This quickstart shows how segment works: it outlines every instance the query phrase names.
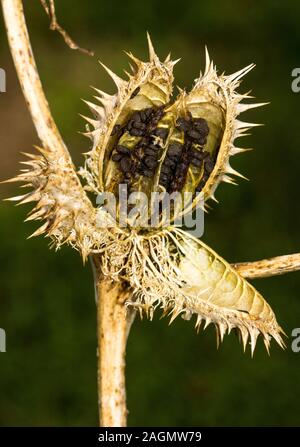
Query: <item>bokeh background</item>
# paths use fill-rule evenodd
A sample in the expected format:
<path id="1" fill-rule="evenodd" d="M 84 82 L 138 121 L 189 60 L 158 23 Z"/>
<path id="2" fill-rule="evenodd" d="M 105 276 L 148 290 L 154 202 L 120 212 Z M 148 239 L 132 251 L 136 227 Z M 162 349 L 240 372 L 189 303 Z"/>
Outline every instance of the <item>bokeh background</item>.
<path id="1" fill-rule="evenodd" d="M 271 0 L 261 2 L 237 1 L 191 1 L 149 0 L 106 1 L 90 0 L 79 2 L 60 0 L 57 4 L 58 19 L 80 45 L 92 48 L 97 55 L 92 58 L 70 50 L 59 36 L 48 30 L 48 20 L 38 1 L 24 1 L 38 68 L 55 118 L 77 164 L 83 163 L 81 153 L 88 150 L 90 142 L 77 132 L 84 130 L 84 123 L 77 113 L 88 113 L 80 98 L 92 98 L 90 84 L 113 93 L 113 84 L 97 62 L 99 58 L 120 75 L 128 60 L 122 50 L 130 50 L 142 58 L 147 58 L 146 30 L 150 31 L 159 56 L 165 56 L 171 49 L 173 57 L 183 59 L 174 69 L 178 86 L 190 86 L 204 64 L 204 44 L 208 47 L 220 71 L 233 72 L 252 62 L 258 65 L 243 82 L 242 91 L 252 90 L 259 102 L 272 101 L 267 107 L 249 112 L 245 119 L 267 124 L 240 141 L 246 147 L 254 147 L 255 151 L 236 157 L 232 165 L 250 178 L 250 182 L 241 181 L 239 187 L 224 185 L 218 189 L 219 202 L 206 218 L 204 241 L 230 262 L 252 260 L 300 251 L 299 210 L 300 95 L 291 91 L 292 69 L 300 66 L 300 3 L 296 1 L 279 2 Z M 7 353 L 0 353 L 0 425 L 97 426 L 96 360 L 96 324 L 93 284 L 90 265 L 83 266 L 78 254 L 67 247 L 58 253 L 48 250 L 48 241 L 42 238 L 26 240 L 37 224 L 21 223 L 30 207 L 13 207 L 10 203 L 0 202 L 0 325 L 7 333 Z M 218 351 L 212 326 L 197 336 L 192 324 L 179 319 L 170 326 L 157 315 L 153 322 L 136 320 L 129 338 L 127 362 L 127 380 L 129 424 L 133 426 L 250 425 L 261 426 L 300 425 L 300 384 L 299 377 L 300 355 L 291 350 L 291 337 L 284 352 L 272 342 L 271 357 L 267 355 L 260 341 L 253 360 L 242 348 L 234 334 L 227 336 Z M 18 84 L 0 17 L 0 66 L 7 71 L 7 93 L 0 93 L 0 178 L 12 177 L 19 168 L 20 150 L 29 152 L 38 141 Z M 273 307 L 280 323 L 289 337 L 293 328 L 300 327 L 300 272 L 253 282 Z M 1 199 L 17 193 L 16 185 L 1 185 Z"/>

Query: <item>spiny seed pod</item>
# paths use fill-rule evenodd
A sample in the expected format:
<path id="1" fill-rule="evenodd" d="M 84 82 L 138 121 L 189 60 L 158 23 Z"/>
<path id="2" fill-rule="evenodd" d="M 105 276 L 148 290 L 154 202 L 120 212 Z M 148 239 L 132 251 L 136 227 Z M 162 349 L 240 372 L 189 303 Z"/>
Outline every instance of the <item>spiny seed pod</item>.
<path id="1" fill-rule="evenodd" d="M 103 107 L 88 102 L 89 107 L 94 111 L 96 120 L 86 119 L 95 129 L 87 134 L 93 139 L 93 147 L 87 158 L 85 169 L 81 169 L 80 173 L 88 182 L 87 188 L 98 193 L 109 191 L 117 195 L 119 184 L 126 184 L 131 192 L 145 192 L 150 198 L 151 192 L 183 193 L 188 192 L 193 195 L 193 203 L 179 202 L 179 206 L 175 206 L 171 221 L 176 220 L 177 214 L 190 212 L 201 200 L 215 199 L 214 192 L 221 181 L 234 183 L 231 175 L 242 176 L 229 165 L 229 157 L 245 150 L 234 146 L 234 140 L 244 135 L 246 130 L 256 125 L 239 121 L 237 117 L 241 112 L 265 104 L 242 104 L 241 101 L 249 96 L 235 93 L 241 78 L 253 68 L 253 64 L 230 76 L 218 75 L 206 50 L 206 67 L 204 73 L 197 79 L 190 93 L 181 90 L 172 104 L 171 97 L 173 86 L 173 67 L 177 61 L 171 61 L 169 56 L 164 62 L 160 62 L 149 39 L 150 61 L 146 63 L 129 54 L 135 65 L 128 81 L 122 80 L 105 67 L 118 87 L 118 94 L 111 96 L 99 91 L 99 99 Z"/>
<path id="2" fill-rule="evenodd" d="M 94 207 L 81 186 L 70 158 L 65 153 L 59 156 L 49 148 L 40 149 L 41 155 L 29 155 L 28 168 L 13 180 L 24 182 L 34 191 L 13 199 L 21 202 L 38 201 L 28 219 L 47 221 L 33 235 L 45 233 L 57 248 L 66 243 L 79 250 L 84 260 L 90 255 L 97 256 L 104 275 L 116 281 L 126 281 L 132 290 L 132 298 L 126 305 L 137 308 L 151 318 L 157 306 L 162 308 L 164 314 L 171 314 L 171 321 L 180 314 L 186 319 L 196 316 L 196 329 L 204 321 L 204 328 L 212 322 L 216 327 L 218 342 L 233 328 L 237 328 L 245 349 L 249 337 L 252 354 L 260 333 L 268 350 L 271 336 L 283 347 L 282 331 L 271 308 L 260 294 L 223 259 L 201 241 L 172 224 L 162 227 L 163 218 L 157 227 L 132 228 L 133 221 L 128 221 L 126 229 L 117 224 L 111 225 L 111 216 L 104 207 Z M 203 200 L 214 199 L 214 193 L 220 182 L 233 182 L 232 175 L 239 175 L 229 164 L 230 157 L 245 150 L 234 146 L 234 141 L 255 124 L 244 123 L 236 118 L 241 112 L 264 104 L 242 104 L 242 100 L 250 96 L 236 93 L 241 78 L 254 66 L 249 66 L 230 76 L 218 75 L 206 51 L 206 68 L 196 81 L 190 93 L 181 90 L 172 103 L 173 73 L 174 62 L 168 56 L 164 62 L 159 61 L 148 36 L 150 57 L 149 62 L 142 62 L 129 53 L 135 67 L 126 82 L 106 68 L 118 87 L 118 92 L 111 96 L 97 89 L 100 105 L 87 102 L 95 115 L 94 119 L 86 118 L 94 128 L 86 133 L 93 140 L 93 146 L 80 173 L 87 183 L 86 189 L 97 194 L 112 192 L 118 198 L 118 185 L 123 184 L 129 186 L 130 191 L 143 192 L 150 198 L 152 192 L 185 194 L 192 193 L 192 200 L 185 206 L 174 204 L 172 218 L 190 212 Z M 147 205 L 152 212 L 152 200 Z"/>

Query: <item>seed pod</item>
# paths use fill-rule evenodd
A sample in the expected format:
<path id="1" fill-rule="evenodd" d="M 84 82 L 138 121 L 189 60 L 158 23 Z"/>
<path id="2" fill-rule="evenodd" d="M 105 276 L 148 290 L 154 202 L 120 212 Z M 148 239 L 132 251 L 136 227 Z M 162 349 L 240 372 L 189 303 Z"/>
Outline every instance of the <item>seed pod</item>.
<path id="1" fill-rule="evenodd" d="M 220 181 L 234 183 L 232 175 L 242 176 L 229 165 L 230 156 L 245 151 L 234 146 L 234 140 L 255 124 L 240 122 L 237 117 L 241 112 L 264 104 L 240 104 L 249 96 L 236 93 L 241 78 L 253 68 L 253 64 L 229 76 L 218 75 L 206 50 L 206 69 L 196 80 L 190 94 L 182 90 L 172 105 L 170 101 L 173 85 L 173 68 L 176 61 L 171 61 L 169 57 L 163 62 L 159 62 L 148 36 L 150 61 L 146 63 L 129 54 L 136 67 L 126 82 L 106 68 L 118 88 L 118 94 L 111 96 L 98 90 L 101 106 L 87 103 L 96 115 L 96 120 L 88 120 L 96 129 L 88 134 L 93 140 L 93 148 L 88 155 L 85 167 L 80 172 L 88 182 L 87 188 L 97 193 L 105 191 L 113 192 L 117 197 L 119 185 L 124 182 L 127 173 L 126 183 L 130 186 L 130 191 L 145 192 L 150 199 L 151 192 L 165 191 L 169 193 L 178 192 L 184 197 L 184 193 L 190 193 L 193 198 L 188 204 L 183 201 L 177 203 L 172 211 L 171 222 L 179 216 L 191 212 L 201 199 L 205 202 L 210 198 L 215 200 L 215 191 Z M 147 158 L 151 149 L 155 147 L 155 160 L 149 165 Z M 122 146 L 131 160 L 119 156 L 118 146 Z M 147 214 L 151 215 L 151 205 Z"/>
<path id="2" fill-rule="evenodd" d="M 284 345 L 282 338 L 283 331 L 278 324 L 271 308 L 258 291 L 235 271 L 229 264 L 210 248 L 202 242 L 180 229 L 172 228 L 159 239 L 154 235 L 148 238 L 141 239 L 129 257 L 129 268 L 139 266 L 139 276 L 128 280 L 133 283 L 136 291 L 132 300 L 128 304 L 147 314 L 151 319 L 155 308 L 163 308 L 164 315 L 169 315 L 172 321 L 179 315 L 188 320 L 195 316 L 195 326 L 198 331 L 203 322 L 203 330 L 210 324 L 215 325 L 218 345 L 222 340 L 225 334 L 230 333 L 233 328 L 237 330 L 245 352 L 248 341 L 253 355 L 258 337 L 260 334 L 268 351 L 272 337 L 283 349 Z M 143 258 L 142 253 L 146 251 L 151 252 L 150 259 Z"/>
<path id="3" fill-rule="evenodd" d="M 215 325 L 217 333 L 217 343 L 221 342 L 226 332 L 230 333 L 233 327 L 238 329 L 244 349 L 245 350 L 249 337 L 252 356 L 254 351 L 258 335 L 262 334 L 266 348 L 269 350 L 270 340 L 273 336 L 280 346 L 285 347 L 281 336 L 282 330 L 278 324 L 271 308 L 258 291 L 244 279 L 240 277 L 234 269 L 223 259 L 201 241 L 188 239 L 183 233 L 181 237 L 183 254 L 179 268 L 185 282 L 184 293 L 189 297 L 187 309 L 190 305 L 190 312 L 197 315 L 196 326 L 198 330 L 203 320 L 205 329 L 211 322 Z"/>

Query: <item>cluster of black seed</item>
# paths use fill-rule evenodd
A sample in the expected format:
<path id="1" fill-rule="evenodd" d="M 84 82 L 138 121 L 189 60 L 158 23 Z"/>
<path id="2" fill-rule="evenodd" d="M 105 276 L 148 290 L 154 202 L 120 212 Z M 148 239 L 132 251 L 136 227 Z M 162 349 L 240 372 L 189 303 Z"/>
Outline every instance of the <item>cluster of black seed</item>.
<path id="1" fill-rule="evenodd" d="M 154 143 L 152 137 L 144 137 L 140 142 L 134 149 L 133 154 L 135 158 L 139 161 L 137 168 L 137 172 L 141 175 L 145 176 L 150 178 L 153 177 L 157 166 L 160 153 L 160 146 Z"/>
<path id="2" fill-rule="evenodd" d="M 169 132 L 168 128 L 158 124 L 164 113 L 164 108 L 148 108 L 141 111 L 134 112 L 124 126 L 116 125 L 111 135 L 117 135 L 119 140 L 122 135 L 126 132 L 133 136 L 142 137 L 137 144 L 132 150 L 123 145 L 117 144 L 112 154 L 112 160 L 119 163 L 120 170 L 123 174 L 123 183 L 130 185 L 132 178 L 137 179 L 140 175 L 145 176 L 150 178 L 154 176 L 160 155 L 160 145 L 156 142 L 155 137 L 159 137 L 165 142 Z M 169 145 L 166 156 L 161 168 L 159 182 L 169 193 L 176 191 L 181 191 L 185 183 L 190 163 L 200 169 L 203 165 L 204 169 L 204 173 L 200 182 L 196 187 L 196 193 L 201 191 L 214 167 L 214 161 L 211 155 L 203 148 L 206 143 L 209 130 L 206 120 L 202 118 L 193 118 L 191 114 L 186 115 L 188 116 L 178 118 L 176 124 L 176 128 L 184 133 L 183 143 L 177 142 L 173 142 Z"/>
<path id="3" fill-rule="evenodd" d="M 176 123 L 176 128 L 184 133 L 184 143 L 180 144 L 179 142 L 171 143 L 169 147 L 163 164 L 161 169 L 160 184 L 170 193 L 177 191 L 181 191 L 185 183 L 190 163 L 200 168 L 204 162 L 204 175 L 197 187 L 197 191 L 201 190 L 214 166 L 212 158 L 208 152 L 202 149 L 207 140 L 207 136 L 209 132 L 209 128 L 206 121 L 202 118 L 193 118 L 190 113 L 187 117 L 179 117 Z M 197 144 L 198 149 L 193 147 L 194 144 Z"/>
<path id="4" fill-rule="evenodd" d="M 201 118 L 193 118 L 190 112 L 186 117 L 182 117 L 178 118 L 176 127 L 180 130 L 184 132 L 185 140 L 194 143 L 198 144 L 201 146 L 205 145 L 209 131 L 209 128 L 205 119 Z"/>
<path id="5" fill-rule="evenodd" d="M 211 173 L 214 167 L 214 161 L 212 156 L 206 151 L 198 152 L 197 155 L 201 167 L 202 162 L 204 167 L 204 172 L 202 177 L 200 181 L 196 187 L 196 192 L 200 192 L 203 188 Z"/>
<path id="6" fill-rule="evenodd" d="M 131 136 L 142 136 L 146 134 L 148 130 L 149 126 L 151 122 L 154 117 L 156 110 L 155 108 L 148 108 L 141 111 L 137 111 L 133 113 L 125 125 L 116 124 L 113 129 L 111 135 L 112 136 L 116 135 L 119 139 L 127 130 Z"/>
<path id="7" fill-rule="evenodd" d="M 128 131 L 130 135 L 135 136 L 149 136 L 153 133 L 155 134 L 157 130 L 156 128 L 158 123 L 162 117 L 164 112 L 164 107 L 157 108 L 148 108 L 141 111 L 134 112 L 124 127 L 124 131 Z"/>
<path id="8" fill-rule="evenodd" d="M 124 176 L 124 178 L 123 183 L 128 184 L 130 183 L 130 180 L 132 176 L 135 172 L 135 167 L 134 163 L 132 159 L 131 152 L 126 146 L 122 145 L 117 145 L 115 151 L 112 156 L 112 160 L 119 163 L 119 165 L 120 169 Z"/>
<path id="9" fill-rule="evenodd" d="M 132 151 L 123 145 L 117 144 L 112 154 L 112 160 L 119 163 L 120 169 L 124 176 L 122 182 L 129 185 L 132 177 L 136 178 L 140 175 L 151 177 L 154 175 L 158 162 L 160 146 L 155 144 L 154 137 L 158 136 L 164 140 L 168 134 L 168 129 L 156 126 L 164 114 L 163 107 L 158 108 L 148 108 L 141 111 L 137 111 L 133 113 L 128 121 L 123 127 L 116 125 L 111 135 L 118 135 L 118 140 L 126 132 L 133 136 L 137 136 L 142 137 Z"/>
<path id="10" fill-rule="evenodd" d="M 184 146 L 178 142 L 174 142 L 169 145 L 164 161 L 161 167 L 159 182 L 160 186 L 161 184 L 169 193 L 172 188 L 170 188 L 171 183 L 175 176 L 175 172 L 177 171 L 178 162 L 181 158 L 183 149 Z"/>

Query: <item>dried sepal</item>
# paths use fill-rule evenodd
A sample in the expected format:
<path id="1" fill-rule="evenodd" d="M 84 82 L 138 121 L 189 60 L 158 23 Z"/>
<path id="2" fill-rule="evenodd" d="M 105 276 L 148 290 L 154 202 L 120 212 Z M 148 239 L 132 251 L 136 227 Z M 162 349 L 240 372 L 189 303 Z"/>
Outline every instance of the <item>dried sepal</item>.
<path id="1" fill-rule="evenodd" d="M 40 154 L 24 154 L 30 159 L 25 162 L 28 167 L 8 182 L 20 182 L 31 188 L 30 192 L 7 200 L 17 201 L 20 205 L 30 202 L 37 202 L 36 206 L 30 212 L 25 221 L 34 220 L 44 222 L 29 238 L 43 234 L 51 238 L 53 245 L 58 249 L 65 243 L 69 244 L 80 251 L 85 260 L 93 248 L 98 247 L 110 239 L 104 239 L 108 232 L 102 229 L 97 228 L 97 217 L 96 212 L 79 182 L 72 164 L 62 157 L 57 159 L 53 152 L 42 148 L 37 148 Z"/>
<path id="2" fill-rule="evenodd" d="M 204 329 L 211 323 L 215 324 L 218 343 L 222 341 L 225 334 L 230 332 L 234 328 L 239 332 L 244 351 L 249 340 L 252 354 L 253 354 L 258 336 L 261 333 L 267 350 L 272 337 L 280 346 L 284 347 L 282 336 L 283 332 L 277 321 L 271 308 L 259 292 L 243 278 L 223 259 L 201 241 L 178 229 L 172 229 L 163 235 L 133 242 L 134 247 L 129 258 L 130 271 L 132 267 L 136 274 L 128 279 L 135 290 L 135 298 L 127 304 L 141 309 L 151 318 L 156 307 L 162 308 L 164 313 L 170 315 L 172 322 L 179 314 L 186 319 L 190 319 L 192 315 L 196 315 L 196 329 L 199 330 L 201 322 L 204 322 Z"/>

